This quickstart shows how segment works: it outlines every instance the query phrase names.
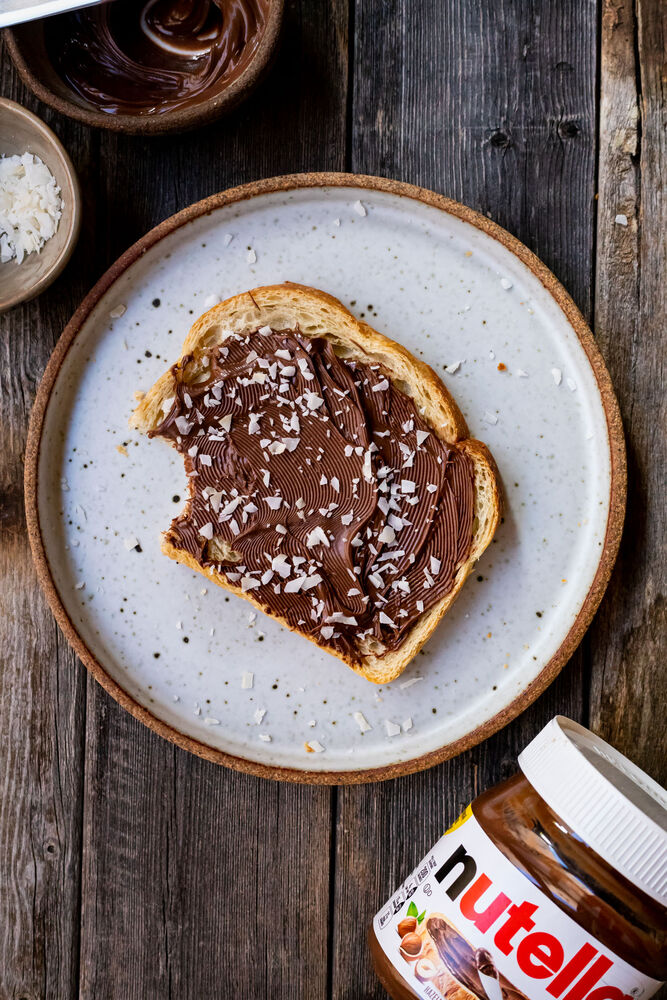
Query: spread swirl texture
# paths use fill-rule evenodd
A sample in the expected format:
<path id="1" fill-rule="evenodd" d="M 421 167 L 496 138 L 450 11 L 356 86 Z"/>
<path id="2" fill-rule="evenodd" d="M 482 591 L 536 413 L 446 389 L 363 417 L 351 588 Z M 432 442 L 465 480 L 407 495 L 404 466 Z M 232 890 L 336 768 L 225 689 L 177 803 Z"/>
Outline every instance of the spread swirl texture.
<path id="1" fill-rule="evenodd" d="M 299 331 L 262 328 L 245 336 L 230 334 L 222 344 L 197 356 L 185 356 L 172 370 L 175 394 L 163 403 L 163 421 L 150 433 L 168 438 L 184 457 L 191 495 L 184 512 L 173 521 L 167 537 L 173 546 L 190 554 L 204 567 L 214 568 L 268 611 L 323 646 L 356 662 L 371 650 L 376 656 L 399 647 L 415 622 L 453 589 L 457 569 L 469 556 L 472 539 L 475 492 L 473 463 L 463 450 L 442 441 L 420 415 L 415 404 L 377 365 L 338 356 L 327 339 L 302 336 Z"/>

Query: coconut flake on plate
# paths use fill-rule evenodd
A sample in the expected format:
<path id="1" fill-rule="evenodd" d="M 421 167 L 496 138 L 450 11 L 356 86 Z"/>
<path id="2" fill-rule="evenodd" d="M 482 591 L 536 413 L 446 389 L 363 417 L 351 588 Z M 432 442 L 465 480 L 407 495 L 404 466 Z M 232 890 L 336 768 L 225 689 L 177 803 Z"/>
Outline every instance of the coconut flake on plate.
<path id="1" fill-rule="evenodd" d="M 403 690 L 407 689 L 411 687 L 419 682 L 423 680 L 423 677 L 419 676 L 407 679 L 400 683 L 399 687 Z"/>
<path id="2" fill-rule="evenodd" d="M 361 734 L 371 731 L 372 727 L 369 723 L 361 711 L 355 711 L 353 714 L 353 718 L 359 727 Z"/>
<path id="3" fill-rule="evenodd" d="M 245 671 L 241 676 L 241 689 L 246 690 L 253 688 L 254 680 L 254 672 Z"/>

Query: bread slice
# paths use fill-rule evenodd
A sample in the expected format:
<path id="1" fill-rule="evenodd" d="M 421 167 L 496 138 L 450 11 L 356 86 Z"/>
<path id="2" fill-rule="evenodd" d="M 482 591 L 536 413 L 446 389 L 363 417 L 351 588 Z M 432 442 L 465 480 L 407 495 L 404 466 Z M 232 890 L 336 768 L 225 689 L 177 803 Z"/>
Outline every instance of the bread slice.
<path id="1" fill-rule="evenodd" d="M 262 287 L 234 296 L 210 309 L 194 323 L 182 348 L 182 358 L 189 358 L 180 375 L 194 384 L 204 369 L 198 362 L 231 334 L 247 336 L 266 326 L 279 330 L 297 330 L 302 337 L 328 339 L 337 355 L 369 365 L 379 364 L 396 389 L 411 397 L 427 425 L 446 445 L 454 445 L 468 456 L 474 469 L 474 508 L 471 545 L 466 559 L 456 569 L 452 588 L 437 604 L 419 615 L 398 647 L 382 653 L 373 642 L 367 644 L 358 662 L 331 648 L 324 647 L 369 680 L 381 685 L 396 679 L 423 646 L 455 599 L 473 567 L 491 541 L 500 518 L 501 504 L 497 472 L 492 456 L 484 444 L 469 437 L 466 423 L 454 400 L 434 371 L 403 348 L 355 317 L 336 299 L 322 291 L 292 283 Z M 164 407 L 175 393 L 175 377 L 171 369 L 157 380 L 130 418 L 131 427 L 145 433 L 153 432 L 164 420 Z M 201 573 L 222 587 L 246 599 L 261 611 L 266 610 L 252 591 L 245 592 L 212 567 L 202 566 L 194 556 L 172 545 L 167 531 L 163 536 L 163 553 Z M 277 615 L 271 615 L 289 628 L 289 624 Z M 312 637 L 295 627 L 305 638 Z"/>

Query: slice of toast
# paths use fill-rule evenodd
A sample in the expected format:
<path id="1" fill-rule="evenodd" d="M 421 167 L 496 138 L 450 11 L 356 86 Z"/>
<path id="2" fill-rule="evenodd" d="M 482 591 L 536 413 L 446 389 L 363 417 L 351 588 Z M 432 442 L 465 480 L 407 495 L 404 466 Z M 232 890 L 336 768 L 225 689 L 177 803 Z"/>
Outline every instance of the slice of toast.
<path id="1" fill-rule="evenodd" d="M 163 535 L 162 550 L 166 555 L 206 575 L 213 582 L 245 599 L 280 622 L 336 655 L 362 676 L 378 684 L 394 681 L 417 653 L 452 604 L 477 561 L 490 542 L 500 519 L 501 503 L 497 472 L 493 459 L 485 445 L 469 437 L 466 423 L 454 400 L 434 371 L 403 348 L 354 317 L 339 301 L 322 291 L 292 283 L 256 288 L 214 306 L 194 323 L 184 343 L 180 362 L 159 378 L 130 417 L 130 426 L 148 434 L 159 433 L 179 388 L 185 385 L 193 390 L 206 379 L 209 362 L 215 351 L 223 350 L 226 339 L 248 338 L 262 331 L 297 331 L 300 337 L 329 343 L 338 359 L 365 366 L 391 382 L 391 388 L 411 399 L 423 425 L 453 451 L 464 454 L 471 465 L 474 490 L 470 522 L 470 540 L 463 557 L 453 569 L 450 589 L 413 621 L 396 648 L 385 648 L 373 638 L 361 638 L 355 651 L 337 649 L 269 609 L 257 589 L 244 591 L 237 580 L 230 580 L 219 564 L 240 558 L 224 540 L 217 545 L 215 559 L 204 561 L 175 544 L 174 526 Z M 195 490 L 190 478 L 190 501 Z M 294 476 L 298 476 L 295 460 Z"/>

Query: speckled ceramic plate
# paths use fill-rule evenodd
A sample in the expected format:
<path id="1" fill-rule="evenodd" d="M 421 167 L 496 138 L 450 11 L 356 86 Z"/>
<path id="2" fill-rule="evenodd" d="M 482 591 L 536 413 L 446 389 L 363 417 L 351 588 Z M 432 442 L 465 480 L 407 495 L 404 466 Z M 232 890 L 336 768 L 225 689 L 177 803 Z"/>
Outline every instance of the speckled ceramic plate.
<path id="1" fill-rule="evenodd" d="M 624 450 L 617 403 L 590 332 L 562 287 L 528 250 L 488 220 L 431 192 L 376 178 L 321 174 L 279 178 L 219 194 L 165 221 L 125 254 L 90 293 L 64 332 L 48 367 L 34 408 L 26 464 L 28 522 L 38 573 L 62 630 L 94 675 L 123 706 L 162 735 L 205 757 L 254 773 L 290 780 L 333 782 L 377 779 L 421 769 L 471 746 L 514 717 L 544 689 L 576 647 L 602 596 L 617 550 L 625 498 Z M 261 615 L 252 624 L 249 606 L 160 554 L 160 533 L 183 504 L 186 483 L 180 457 L 162 441 L 141 439 L 127 429 L 136 390 L 145 390 L 178 356 L 186 331 L 213 295 L 223 298 L 248 288 L 287 279 L 323 288 L 441 373 L 467 418 L 472 434 L 489 443 L 504 483 L 506 511 L 495 539 L 431 641 L 397 681 L 378 689 L 334 659 Z M 360 710 L 373 728 L 362 735 L 352 714 Z M 306 752 L 310 740 L 322 745 L 322 752 Z M 253 687 L 243 686 L 243 674 L 253 673 Z"/>

